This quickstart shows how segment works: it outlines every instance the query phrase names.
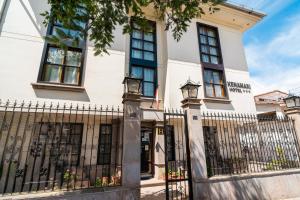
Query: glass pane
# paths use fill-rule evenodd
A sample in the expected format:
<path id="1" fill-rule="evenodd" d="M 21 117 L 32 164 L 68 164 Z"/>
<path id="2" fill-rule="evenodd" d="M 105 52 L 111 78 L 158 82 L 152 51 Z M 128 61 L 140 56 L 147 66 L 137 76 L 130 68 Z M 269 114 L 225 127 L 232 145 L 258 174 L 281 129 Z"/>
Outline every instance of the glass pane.
<path id="1" fill-rule="evenodd" d="M 216 37 L 215 31 L 211 30 L 208 30 L 208 36 L 215 37 Z"/>
<path id="2" fill-rule="evenodd" d="M 207 40 L 206 36 L 204 36 L 200 35 L 200 42 L 203 44 L 207 44 Z"/>
<path id="3" fill-rule="evenodd" d="M 65 54 L 63 50 L 57 48 L 51 47 L 48 50 L 47 58 L 47 62 L 54 64 L 63 64 L 64 60 L 64 54 Z"/>
<path id="4" fill-rule="evenodd" d="M 50 65 L 45 65 L 44 81 L 51 82 L 59 83 L 60 81 L 61 74 L 62 72 L 62 68 L 60 66 Z"/>
<path id="5" fill-rule="evenodd" d="M 131 75 L 135 78 L 143 78 L 143 69 L 140 67 L 132 67 L 131 71 Z"/>
<path id="6" fill-rule="evenodd" d="M 225 97 L 225 91 L 223 86 L 219 85 L 215 85 L 215 91 L 216 97 Z"/>
<path id="7" fill-rule="evenodd" d="M 213 88 L 212 84 L 205 84 L 206 95 L 210 97 L 214 97 Z"/>
<path id="8" fill-rule="evenodd" d="M 64 79 L 64 83 L 69 84 L 74 84 L 78 85 L 79 83 L 79 68 L 73 67 L 67 67 L 65 68 Z"/>
<path id="9" fill-rule="evenodd" d="M 208 47 L 205 45 L 201 45 L 201 51 L 204 53 L 208 53 Z"/>
<path id="10" fill-rule="evenodd" d="M 154 70 L 150 69 L 144 69 L 144 80 L 147 81 L 154 82 Z"/>
<path id="11" fill-rule="evenodd" d="M 81 63 L 81 52 L 71 51 L 67 51 L 66 64 L 67 65 L 71 66 L 75 66 L 80 67 Z"/>
<path id="12" fill-rule="evenodd" d="M 206 32 L 204 27 L 200 27 L 199 32 L 200 30 L 200 34 L 206 35 Z"/>
<path id="13" fill-rule="evenodd" d="M 211 47 L 210 48 L 210 54 L 213 55 L 218 55 L 217 50 L 217 48 Z"/>
<path id="14" fill-rule="evenodd" d="M 132 35 L 132 37 L 138 39 L 142 39 L 142 32 L 137 30 L 133 30 Z"/>
<path id="15" fill-rule="evenodd" d="M 144 50 L 153 51 L 154 51 L 154 47 L 153 43 L 148 42 L 144 42 Z"/>
<path id="16" fill-rule="evenodd" d="M 144 36 L 144 40 L 149 41 L 154 41 L 153 33 L 145 33 Z"/>
<path id="17" fill-rule="evenodd" d="M 214 71 L 213 74 L 213 82 L 216 84 L 222 84 L 221 80 L 221 76 L 220 72 Z"/>
<path id="18" fill-rule="evenodd" d="M 154 84 L 152 83 L 144 82 L 143 86 L 144 84 L 144 91 L 143 91 L 145 96 L 154 96 Z"/>
<path id="19" fill-rule="evenodd" d="M 208 41 L 209 45 L 216 46 L 217 45 L 216 40 L 215 38 L 210 38 L 209 36 Z"/>
<path id="20" fill-rule="evenodd" d="M 154 61 L 154 54 L 150 52 L 144 52 L 144 60 Z"/>
<path id="21" fill-rule="evenodd" d="M 54 26 L 52 31 L 52 35 L 57 36 L 55 37 L 61 38 L 61 36 L 64 36 L 59 34 L 61 33 L 61 32 L 65 34 L 66 35 L 68 35 L 69 30 L 65 28 L 61 27 Z"/>
<path id="22" fill-rule="evenodd" d="M 214 56 L 210 56 L 211 62 L 213 64 L 219 64 L 218 59 L 218 57 Z"/>
<path id="23" fill-rule="evenodd" d="M 136 29 L 140 29 L 140 26 L 138 24 L 134 23 L 133 22 L 133 27 Z"/>
<path id="24" fill-rule="evenodd" d="M 205 83 L 213 83 L 213 79 L 212 72 L 211 70 L 205 70 L 204 73 L 204 77 Z"/>
<path id="25" fill-rule="evenodd" d="M 204 54 L 202 54 L 202 62 L 207 62 L 208 64 L 209 60 L 209 56 Z"/>
<path id="26" fill-rule="evenodd" d="M 132 58 L 142 59 L 142 51 L 132 49 Z"/>
<path id="27" fill-rule="evenodd" d="M 133 39 L 132 42 L 132 47 L 135 48 L 142 49 L 142 44 L 143 44 L 141 40 L 137 40 Z"/>

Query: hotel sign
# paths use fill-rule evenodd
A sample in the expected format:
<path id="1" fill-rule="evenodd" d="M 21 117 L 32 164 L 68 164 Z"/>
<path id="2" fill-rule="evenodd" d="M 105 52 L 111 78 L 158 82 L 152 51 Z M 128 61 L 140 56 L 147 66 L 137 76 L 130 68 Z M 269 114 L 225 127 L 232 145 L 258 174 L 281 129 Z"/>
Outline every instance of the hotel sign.
<path id="1" fill-rule="evenodd" d="M 228 80 L 227 85 L 228 87 L 230 92 L 239 93 L 251 93 L 251 85 L 249 84 L 237 82 L 229 82 Z"/>

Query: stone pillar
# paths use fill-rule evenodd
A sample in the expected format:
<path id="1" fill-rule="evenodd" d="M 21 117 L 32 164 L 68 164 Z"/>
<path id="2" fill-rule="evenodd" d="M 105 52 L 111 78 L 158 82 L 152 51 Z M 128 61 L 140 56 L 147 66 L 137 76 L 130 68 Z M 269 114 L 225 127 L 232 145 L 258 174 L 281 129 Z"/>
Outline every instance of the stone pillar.
<path id="1" fill-rule="evenodd" d="M 298 140 L 299 145 L 300 143 L 300 108 L 290 108 L 285 111 L 288 117 L 292 118 L 294 120 L 294 124 L 296 133 Z"/>
<path id="2" fill-rule="evenodd" d="M 186 99 L 182 101 L 182 108 L 186 111 L 187 115 L 187 119 L 189 139 L 190 149 L 191 167 L 193 190 L 194 199 L 202 199 L 207 192 L 203 192 L 207 189 L 197 183 L 202 180 L 207 179 L 207 172 L 206 161 L 205 150 L 203 130 L 201 116 L 201 112 L 200 108 L 201 104 L 199 99 Z"/>
<path id="3" fill-rule="evenodd" d="M 125 197 L 128 199 L 140 199 L 140 156 L 141 147 L 140 143 L 141 135 L 140 137 L 141 122 L 140 95 L 127 94 L 123 94 L 124 114 L 124 122 L 123 143 L 123 147 L 122 170 L 122 186 L 128 189 L 132 190 L 136 190 L 136 195 L 129 197 Z"/>

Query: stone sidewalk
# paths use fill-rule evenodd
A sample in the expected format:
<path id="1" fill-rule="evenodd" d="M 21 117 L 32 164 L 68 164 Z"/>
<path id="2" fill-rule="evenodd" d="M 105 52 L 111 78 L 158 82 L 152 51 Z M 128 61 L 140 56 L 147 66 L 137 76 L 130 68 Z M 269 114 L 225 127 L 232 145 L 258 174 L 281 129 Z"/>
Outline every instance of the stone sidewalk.
<path id="1" fill-rule="evenodd" d="M 161 180 L 158 180 L 153 178 L 153 179 L 146 180 L 142 180 L 141 183 L 141 199 L 144 200 L 165 200 L 165 182 Z"/>

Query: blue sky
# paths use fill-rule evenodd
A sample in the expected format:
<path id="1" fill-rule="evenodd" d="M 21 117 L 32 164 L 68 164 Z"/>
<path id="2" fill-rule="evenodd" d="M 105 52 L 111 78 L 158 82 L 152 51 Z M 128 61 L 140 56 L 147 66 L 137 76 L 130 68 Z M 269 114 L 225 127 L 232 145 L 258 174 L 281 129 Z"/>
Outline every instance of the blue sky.
<path id="1" fill-rule="evenodd" d="M 239 3 L 255 10 L 264 12 L 267 16 L 255 26 L 246 32 L 244 36 L 244 42 L 247 60 L 250 72 L 254 94 L 265 92 L 276 89 L 282 90 L 286 92 L 293 89 L 300 87 L 300 0 L 232 0 L 231 2 Z"/>

